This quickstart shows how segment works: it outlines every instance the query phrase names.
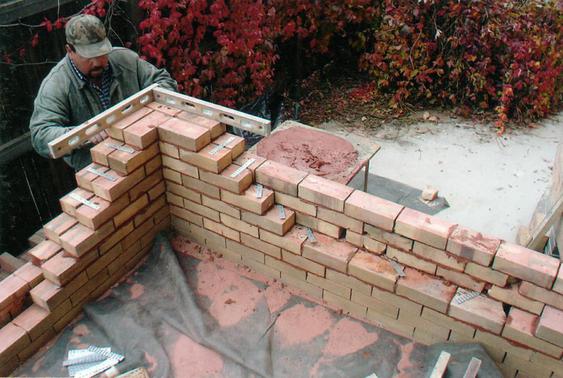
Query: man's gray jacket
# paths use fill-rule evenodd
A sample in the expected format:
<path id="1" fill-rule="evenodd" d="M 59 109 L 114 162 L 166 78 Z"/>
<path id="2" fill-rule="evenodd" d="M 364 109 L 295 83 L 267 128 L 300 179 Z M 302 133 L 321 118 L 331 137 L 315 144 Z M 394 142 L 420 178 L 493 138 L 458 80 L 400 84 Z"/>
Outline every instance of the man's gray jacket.
<path id="1" fill-rule="evenodd" d="M 42 83 L 34 103 L 34 109 L 30 122 L 30 128 L 33 147 L 42 156 L 49 157 L 48 143 L 103 111 L 101 101 L 93 89 L 78 78 L 72 70 L 68 55 L 51 70 Z M 109 55 L 109 60 L 112 71 L 112 81 L 110 90 L 111 106 L 157 82 L 166 89 L 177 90 L 176 83 L 164 69 L 159 69 L 142 59 L 133 51 L 123 48 L 114 48 Z M 65 161 L 77 170 L 81 169 L 91 162 L 90 150 L 91 145 L 73 151 L 70 155 L 64 157 Z"/>

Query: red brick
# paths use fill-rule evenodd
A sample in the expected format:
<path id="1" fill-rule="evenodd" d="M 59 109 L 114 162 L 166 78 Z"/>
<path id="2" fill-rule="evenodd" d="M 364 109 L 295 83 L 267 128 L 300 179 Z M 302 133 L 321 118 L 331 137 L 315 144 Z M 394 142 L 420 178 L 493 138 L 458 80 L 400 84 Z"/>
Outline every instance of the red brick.
<path id="1" fill-rule="evenodd" d="M 34 265 L 30 261 L 16 270 L 13 274 L 27 282 L 28 286 L 31 288 L 35 287 L 38 284 L 43 280 L 43 277 L 41 269 Z"/>
<path id="2" fill-rule="evenodd" d="M 447 241 L 449 236 L 456 226 L 432 216 L 407 208 L 405 208 L 397 218 L 394 230 L 397 233 L 412 239 L 420 241 L 424 243 L 440 249 L 445 249 Z"/>
<path id="3" fill-rule="evenodd" d="M 170 212 L 177 217 L 187 221 L 198 225 L 199 226 L 203 226 L 203 217 L 200 215 L 185 209 L 181 207 L 170 205 Z"/>
<path id="4" fill-rule="evenodd" d="M 312 261 L 293 253 L 286 250 L 282 249 L 282 260 L 292 265 L 312 273 L 321 277 L 316 277 L 308 281 L 316 285 L 324 288 L 333 287 L 342 287 L 334 283 L 325 283 L 324 278 L 320 278 L 325 276 L 325 267 Z M 331 289 L 332 292 L 338 293 L 336 289 Z M 346 288 L 346 292 L 350 290 L 349 288 Z M 312 282 L 316 280 L 318 283 Z"/>
<path id="5" fill-rule="evenodd" d="M 196 203 L 185 199 L 184 204 L 185 209 L 210 219 L 216 222 L 220 222 L 220 217 L 219 212 L 215 210 Z"/>
<path id="6" fill-rule="evenodd" d="M 225 146 L 231 153 L 231 157 L 233 161 L 240 156 L 244 152 L 245 146 L 245 142 L 244 138 L 229 133 L 225 133 L 220 136 L 211 142 L 215 145 L 220 145 L 226 142 Z"/>
<path id="7" fill-rule="evenodd" d="M 500 244 L 500 240 L 493 238 L 487 236 L 460 226 L 458 226 L 452 233 L 449 238 L 447 246 L 447 251 L 460 257 L 470 260 L 485 266 L 489 266 Z"/>
<path id="8" fill-rule="evenodd" d="M 365 235 L 362 238 L 362 247 L 368 251 L 374 254 L 380 255 L 384 253 L 386 251 L 387 245 L 371 238 Z M 347 234 L 347 238 L 348 240 L 348 235 L 352 232 L 348 231 Z"/>
<path id="9" fill-rule="evenodd" d="M 563 294 L 563 263 L 562 266 L 560 268 L 553 287 L 553 291 L 554 291 L 560 294 Z"/>
<path id="10" fill-rule="evenodd" d="M 258 228 L 247 223 L 237 218 L 234 218 L 225 214 L 221 213 L 220 215 L 221 221 L 224 225 L 235 230 L 245 233 L 257 238 L 259 237 L 259 232 Z"/>
<path id="11" fill-rule="evenodd" d="M 167 195 L 172 194 L 185 198 L 197 203 L 201 203 L 201 194 L 194 191 L 183 186 L 167 181 L 166 184 Z M 183 205 L 177 205 L 182 207 Z"/>
<path id="12" fill-rule="evenodd" d="M 298 196 L 303 199 L 336 211 L 344 212 L 344 205 L 346 200 L 352 193 L 354 189 L 345 185 L 310 174 L 301 181 L 298 186 Z"/>
<path id="13" fill-rule="evenodd" d="M 337 309 L 341 309 L 344 314 L 355 316 L 361 318 L 365 318 L 367 311 L 367 307 L 365 306 L 349 300 L 324 289 L 323 292 L 323 300 Z"/>
<path id="14" fill-rule="evenodd" d="M 447 269 L 438 266 L 437 270 L 436 275 L 443 278 L 448 281 L 457 285 L 474 291 L 481 292 L 483 291 L 485 284 L 484 282 L 473 279 L 472 277 L 460 272 L 454 271 Z"/>
<path id="15" fill-rule="evenodd" d="M 89 251 L 97 245 L 101 241 L 110 235 L 114 229 L 113 223 L 110 221 L 97 230 L 92 230 L 80 224 L 78 224 L 61 236 L 61 243 L 65 251 L 70 254 L 77 257 L 81 256 Z"/>
<path id="16" fill-rule="evenodd" d="M 77 208 L 83 204 L 81 202 L 71 197 L 71 194 L 77 195 L 87 200 L 88 200 L 94 197 L 94 193 L 85 190 L 80 188 L 76 188 L 71 192 L 60 199 L 60 204 L 63 211 L 69 215 L 75 217 Z"/>
<path id="17" fill-rule="evenodd" d="M 319 206 L 317 217 L 323 220 L 328 222 L 342 227 L 348 230 L 359 233 L 363 233 L 363 222 L 356 220 L 345 215 L 340 212 L 333 211 Z"/>
<path id="18" fill-rule="evenodd" d="M 360 248 L 364 248 L 364 235 L 356 233 L 352 231 L 347 230 L 345 240 L 351 244 Z M 380 242 L 374 241 L 375 243 L 379 243 Z"/>
<path id="19" fill-rule="evenodd" d="M 450 255 L 444 251 L 427 245 L 419 242 L 414 242 L 413 253 L 426 259 L 445 267 L 459 272 L 463 272 L 465 267 L 465 261 L 462 260 L 454 256 Z"/>
<path id="20" fill-rule="evenodd" d="M 532 284 L 528 282 L 520 282 L 519 293 L 526 297 L 549 305 L 563 310 L 563 296 L 553 291 L 545 289 L 541 287 Z"/>
<path id="21" fill-rule="evenodd" d="M 241 214 L 241 219 L 246 222 L 252 224 L 281 236 L 285 235 L 290 228 L 295 224 L 295 213 L 289 209 L 285 209 L 285 218 L 281 220 L 280 216 L 279 207 L 273 207 L 263 215 L 259 215 L 244 211 Z"/>
<path id="22" fill-rule="evenodd" d="M 129 192 L 129 200 L 134 201 L 138 198 L 143 194 L 163 180 L 162 171 L 158 170 L 145 178 L 131 189 Z"/>
<path id="23" fill-rule="evenodd" d="M 307 240 L 303 245 L 303 249 L 302 253 L 303 257 L 307 258 L 321 264 L 346 274 L 348 263 L 357 250 L 357 248 L 343 241 L 336 240 L 332 238 L 323 235 L 317 234 L 315 244 Z"/>
<path id="24" fill-rule="evenodd" d="M 534 332 L 538 323 L 538 316 L 531 314 L 516 308 L 512 307 L 507 318 L 505 326 L 502 333 L 503 337 L 524 345 L 530 348 L 559 359 L 563 356 L 563 349 L 557 346 L 542 340 L 535 337 Z"/>
<path id="25" fill-rule="evenodd" d="M 181 120 L 177 118 L 173 118 L 158 126 L 158 129 L 160 140 L 179 146 L 187 150 L 195 152 L 200 150 L 211 142 L 210 130 L 190 122 Z"/>
<path id="26" fill-rule="evenodd" d="M 63 306 L 63 302 L 68 299 L 69 296 L 88 281 L 88 278 L 86 272 L 82 272 L 73 279 L 63 288 L 48 280 L 43 281 L 33 289 L 31 290 L 30 294 L 34 303 L 43 308 L 52 312 L 56 311 L 58 308 Z M 68 301 L 69 305 L 70 301 Z"/>
<path id="27" fill-rule="evenodd" d="M 281 249 L 278 247 L 270 244 L 246 234 L 241 234 L 241 240 L 242 244 L 269 255 L 278 259 L 281 259 Z"/>
<path id="28" fill-rule="evenodd" d="M 30 289 L 30 288 L 27 282 L 14 274 L 10 274 L 9 276 L 0 281 L 0 309 L 3 309 L 16 300 L 17 297 L 21 297 L 25 295 Z"/>
<path id="29" fill-rule="evenodd" d="M 355 190 L 346 201 L 344 213 L 351 217 L 365 222 L 373 226 L 375 226 L 387 231 L 392 231 L 395 220 L 403 208 L 403 206 L 397 204 L 380 198 L 358 190 Z"/>
<path id="30" fill-rule="evenodd" d="M 240 242 L 240 234 L 239 232 L 224 225 L 210 220 L 204 217 L 203 222 L 205 228 L 218 234 L 230 239 Z"/>
<path id="31" fill-rule="evenodd" d="M 504 242 L 500 246 L 493 262 L 493 269 L 503 272 L 526 281 L 528 281 L 549 289 L 552 287 L 558 271 L 560 262 L 553 257 L 513 244 Z"/>
<path id="32" fill-rule="evenodd" d="M 161 154 L 163 154 L 176 159 L 180 159 L 179 150 L 179 148 L 175 145 L 160 141 L 159 144 L 159 148 L 161 152 Z"/>
<path id="33" fill-rule="evenodd" d="M 42 265 L 41 268 L 46 279 L 60 286 L 64 286 L 87 267 L 92 262 L 98 257 L 98 252 L 94 250 L 84 255 L 79 259 L 73 257 L 67 256 L 63 253 L 58 254 Z"/>
<path id="34" fill-rule="evenodd" d="M 242 166 L 249 160 L 254 158 L 254 162 L 246 169 L 250 170 L 254 179 L 256 169 L 266 161 L 266 159 L 255 154 L 251 153 L 247 151 L 242 154 L 233 161 L 233 164 L 238 166 Z"/>
<path id="35" fill-rule="evenodd" d="M 221 199 L 222 201 L 259 215 L 264 214 L 267 210 L 271 208 L 274 203 L 274 192 L 264 187 L 261 198 L 256 198 L 256 185 L 250 185 L 250 187 L 241 194 L 237 194 L 224 190 L 221 191 Z"/>
<path id="36" fill-rule="evenodd" d="M 111 170 L 107 172 L 105 172 L 117 179 L 114 182 L 103 177 L 99 177 L 92 182 L 93 190 L 96 195 L 108 201 L 112 201 L 116 200 L 142 180 L 146 176 L 143 167 L 141 167 L 127 176 L 119 176 L 116 172 Z"/>
<path id="37" fill-rule="evenodd" d="M 36 353 L 40 348 L 44 346 L 56 335 L 53 329 L 49 328 L 49 329 L 32 342 L 18 353 L 18 357 L 21 361 L 25 361 Z"/>
<path id="38" fill-rule="evenodd" d="M 269 243 L 280 247 L 284 249 L 292 252 L 296 254 L 301 254 L 301 249 L 305 239 L 307 238 L 307 234 L 305 228 L 301 226 L 297 225 L 293 227 L 284 236 L 280 236 L 270 232 L 264 230 L 260 230 L 260 238 L 265 241 Z"/>
<path id="39" fill-rule="evenodd" d="M 122 175 L 128 175 L 140 167 L 159 153 L 158 143 L 154 143 L 145 149 L 137 151 L 133 153 L 117 150 L 111 153 L 108 157 L 109 167 Z"/>
<path id="40" fill-rule="evenodd" d="M 25 331 L 11 322 L 0 329 L 0 365 L 7 364 L 10 360 L 17 359 L 16 355 L 28 345 L 31 341 Z"/>
<path id="41" fill-rule="evenodd" d="M 151 108 L 144 107 L 125 117 L 111 126 L 111 127 L 106 130 L 111 137 L 122 141 L 124 140 L 123 131 L 128 127 L 140 119 L 153 111 Z"/>
<path id="42" fill-rule="evenodd" d="M 204 194 L 209 197 L 216 199 L 220 199 L 220 189 L 216 186 L 207 183 L 197 179 L 184 175 L 182 175 L 182 180 L 183 186 Z"/>
<path id="43" fill-rule="evenodd" d="M 372 286 L 365 283 L 353 277 L 327 268 L 326 271 L 326 279 L 334 282 L 340 285 L 350 288 L 354 291 L 360 292 L 363 294 L 370 295 L 372 291 Z"/>
<path id="44" fill-rule="evenodd" d="M 265 260 L 265 255 L 261 252 L 247 246 L 234 242 L 231 240 L 226 240 L 226 247 L 228 250 L 238 254 L 242 256 L 243 260 L 248 259 L 260 262 L 260 263 L 264 264 Z"/>
<path id="45" fill-rule="evenodd" d="M 496 271 L 490 268 L 474 263 L 470 262 L 466 264 L 465 273 L 477 278 L 477 279 L 493 284 L 497 286 L 502 287 L 506 286 L 508 279 L 508 275 L 501 272 Z"/>
<path id="46" fill-rule="evenodd" d="M 547 306 L 544 310 L 539 320 L 535 333 L 536 336 L 560 347 L 563 347 L 563 311 Z"/>
<path id="47" fill-rule="evenodd" d="M 100 176 L 87 170 L 90 168 L 93 168 L 101 172 L 105 173 L 109 171 L 109 168 L 93 163 L 84 168 L 77 172 L 75 176 L 77 183 L 78 187 L 88 191 L 93 192 L 93 186 L 92 182 Z"/>
<path id="48" fill-rule="evenodd" d="M 503 310 L 502 304 L 503 303 L 482 295 L 477 297 L 466 301 L 460 304 L 456 304 L 455 300 L 451 302 L 448 315 L 455 318 L 474 325 L 492 332 L 499 335 L 507 318 Z M 462 289 L 458 289 L 458 295 L 468 292 Z"/>
<path id="49" fill-rule="evenodd" d="M 190 151 L 180 148 L 179 152 L 181 160 L 202 169 L 215 173 L 219 173 L 224 169 L 231 164 L 232 160 L 231 150 L 224 148 L 212 154 L 217 145 L 211 143 L 199 151 L 195 152 Z"/>
<path id="50" fill-rule="evenodd" d="M 120 241 L 126 236 L 131 233 L 134 229 L 133 221 L 131 221 L 119 228 L 108 237 L 101 243 L 99 247 L 99 251 L 101 255 L 105 254 L 107 251 Z"/>
<path id="51" fill-rule="evenodd" d="M 25 310 L 13 320 L 13 324 L 23 329 L 29 336 L 31 340 L 35 340 L 39 337 L 50 328 L 50 324 L 48 322 L 49 311 L 46 310 L 36 305 L 32 305 Z"/>
<path id="52" fill-rule="evenodd" d="M 366 224 L 364 227 L 365 232 L 372 238 L 382 243 L 384 243 L 397 248 L 404 251 L 408 251 L 412 250 L 413 244 L 413 240 L 406 238 L 396 234 L 384 231 L 376 227 Z"/>
<path id="53" fill-rule="evenodd" d="M 275 193 L 275 202 L 283 205 L 301 213 L 314 217 L 318 216 L 317 215 L 317 206 L 311 203 L 302 200 L 291 195 L 284 194 L 277 191 Z"/>
<path id="54" fill-rule="evenodd" d="M 255 170 L 256 182 L 280 192 L 297 197 L 298 195 L 298 185 L 307 175 L 307 173 L 291 168 L 273 161 L 266 161 Z"/>
<path id="55" fill-rule="evenodd" d="M 163 104 L 162 104 L 155 101 L 145 105 L 149 108 L 172 117 L 177 115 L 182 112 L 181 111 L 180 109 Z"/>
<path id="56" fill-rule="evenodd" d="M 544 303 L 538 302 L 527 298 L 520 294 L 518 290 L 519 284 L 514 284 L 504 288 L 496 286 L 492 286 L 487 293 L 490 297 L 498 300 L 507 304 L 509 304 L 532 313 L 539 315 L 542 311 L 544 307 Z"/>
<path id="57" fill-rule="evenodd" d="M 297 212 L 296 215 L 296 223 L 329 236 L 335 239 L 340 239 L 343 233 L 342 228 L 321 220 L 317 218 L 313 217 Z"/>
<path id="58" fill-rule="evenodd" d="M 307 281 L 313 285 L 323 288 L 325 290 L 335 294 L 346 299 L 351 299 L 351 289 L 324 278 L 322 276 L 324 272 L 324 266 L 322 271 L 321 276 L 309 273 L 307 275 Z M 356 303 L 365 304 L 361 302 L 354 300 L 355 298 L 351 300 Z M 316 264 L 311 261 L 301 258 L 309 263 Z M 321 265 L 315 264 L 320 267 Z M 300 258 L 299 256 L 293 256 Z"/>
<path id="59" fill-rule="evenodd" d="M 389 261 L 370 253 L 363 251 L 358 251 L 350 260 L 348 269 L 349 274 L 361 280 L 390 291 L 394 291 L 394 287 L 398 277 L 397 273 L 392 266 Z"/>
<path id="60" fill-rule="evenodd" d="M 89 206 L 83 205 L 79 206 L 76 210 L 75 217 L 80 223 L 94 230 L 99 228 L 116 214 L 125 208 L 129 203 L 129 199 L 127 195 L 125 195 L 112 202 L 106 201 L 100 197 L 94 196 L 89 200 L 100 208 L 96 210 Z"/>
<path id="61" fill-rule="evenodd" d="M 46 224 L 43 228 L 46 238 L 58 243 L 60 242 L 60 236 L 69 229 L 74 226 L 77 222 L 75 218 L 63 212 L 59 215 Z"/>
<path id="62" fill-rule="evenodd" d="M 122 146 L 124 145 L 121 141 L 109 138 L 102 142 L 97 144 L 90 149 L 91 156 L 93 162 L 105 167 L 109 167 L 109 163 L 108 158 L 109 155 L 117 149 L 111 145 Z"/>
<path id="63" fill-rule="evenodd" d="M 25 260 L 23 260 L 20 258 L 14 256 L 7 252 L 3 252 L 5 253 L 0 254 L 0 269 L 8 273 L 12 273 L 20 267 L 25 264 Z"/>
<path id="64" fill-rule="evenodd" d="M 43 263 L 62 250 L 62 247 L 58 244 L 54 242 L 49 240 L 45 240 L 29 251 L 28 250 L 28 254 L 31 258 L 32 263 L 37 266 L 39 266 Z"/>
<path id="65" fill-rule="evenodd" d="M 200 171 L 200 178 L 201 180 L 210 184 L 237 194 L 243 193 L 252 183 L 252 176 L 247 169 L 235 177 L 229 176 L 239 168 L 235 165 L 231 165 L 218 174 L 204 171 Z"/>
<path id="66" fill-rule="evenodd" d="M 400 263 L 408 266 L 413 267 L 424 272 L 434 275 L 437 269 L 437 265 L 435 263 L 422 259 L 415 255 L 409 252 L 405 252 L 392 247 L 387 246 L 386 253 L 387 257 Z"/>
<path id="67" fill-rule="evenodd" d="M 134 218 L 134 223 L 135 227 L 137 227 L 164 207 L 166 206 L 166 200 L 164 195 L 163 195 L 152 202 L 146 207 L 141 210 Z"/>
<path id="68" fill-rule="evenodd" d="M 229 205 L 223 201 L 218 200 L 210 198 L 202 194 L 202 204 L 207 207 L 209 207 L 222 213 L 238 219 L 241 217 L 241 213 L 239 209 Z"/>
<path id="69" fill-rule="evenodd" d="M 135 201 L 131 203 L 126 207 L 118 214 L 114 218 L 114 223 L 116 227 L 119 227 L 126 222 L 131 219 L 144 208 L 148 205 L 149 201 L 148 202 L 148 197 L 146 194 L 139 198 Z"/>
<path id="70" fill-rule="evenodd" d="M 443 281 L 429 275 L 422 273 L 410 268 L 405 268 L 404 272 L 406 276 L 399 279 L 397 283 L 396 293 L 406 297 L 417 303 L 427 306 L 445 314 L 448 306 L 456 291 L 455 285 L 449 285 Z"/>
<path id="71" fill-rule="evenodd" d="M 282 273 L 290 276 L 301 281 L 306 281 L 307 274 L 306 271 L 297 268 L 289 264 L 269 256 L 265 256 L 265 264 Z"/>
<path id="72" fill-rule="evenodd" d="M 214 139 L 226 132 L 226 126 L 218 121 L 194 114 L 186 111 L 182 111 L 176 115 L 176 117 L 190 122 L 207 129 L 210 131 L 211 138 Z"/>
<path id="73" fill-rule="evenodd" d="M 168 116 L 158 112 L 152 112 L 134 123 L 123 131 L 124 139 L 125 143 L 143 149 L 155 142 L 158 138 L 157 126 L 170 118 Z"/>
<path id="74" fill-rule="evenodd" d="M 150 189 L 148 190 L 149 200 L 153 201 L 160 196 L 166 193 L 166 186 L 164 181 L 161 181 Z"/>

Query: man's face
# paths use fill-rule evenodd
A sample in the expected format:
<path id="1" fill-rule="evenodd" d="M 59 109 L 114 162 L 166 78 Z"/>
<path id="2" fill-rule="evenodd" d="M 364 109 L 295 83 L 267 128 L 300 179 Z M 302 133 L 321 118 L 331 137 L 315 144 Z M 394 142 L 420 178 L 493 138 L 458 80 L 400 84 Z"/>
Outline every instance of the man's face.
<path id="1" fill-rule="evenodd" d="M 98 57 L 92 58 L 86 58 L 81 56 L 76 52 L 71 49 L 70 46 L 67 46 L 67 52 L 69 56 L 72 60 L 76 66 L 86 77 L 90 79 L 94 79 L 101 78 L 103 74 L 104 69 L 108 67 L 109 62 L 108 55 L 103 55 Z"/>

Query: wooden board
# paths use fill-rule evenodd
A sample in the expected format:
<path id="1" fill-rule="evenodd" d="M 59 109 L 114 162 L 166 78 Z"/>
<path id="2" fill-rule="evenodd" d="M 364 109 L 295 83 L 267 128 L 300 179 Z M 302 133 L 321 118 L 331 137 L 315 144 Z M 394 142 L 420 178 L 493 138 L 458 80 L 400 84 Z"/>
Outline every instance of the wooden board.
<path id="1" fill-rule="evenodd" d="M 432 378 L 441 378 L 445 374 L 447 367 L 447 365 L 451 356 L 450 353 L 447 352 L 442 350 L 435 365 L 429 377 Z"/>

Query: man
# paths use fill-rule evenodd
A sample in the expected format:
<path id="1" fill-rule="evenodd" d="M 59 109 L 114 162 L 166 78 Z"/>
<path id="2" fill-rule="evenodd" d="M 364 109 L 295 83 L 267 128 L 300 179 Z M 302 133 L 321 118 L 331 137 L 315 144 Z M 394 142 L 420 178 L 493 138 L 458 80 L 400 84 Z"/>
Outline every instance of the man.
<path id="1" fill-rule="evenodd" d="M 65 47 L 67 54 L 51 71 L 42 83 L 34 103 L 34 109 L 29 125 L 34 149 L 42 156 L 49 157 L 48 143 L 117 103 L 154 83 L 159 83 L 162 87 L 173 90 L 177 90 L 177 84 L 164 69 L 158 69 L 150 63 L 140 59 L 138 55 L 129 49 L 113 47 L 107 38 L 104 25 L 97 17 L 89 15 L 78 15 L 69 20 L 65 29 L 67 43 Z M 80 170 L 91 162 L 90 147 L 106 138 L 107 134 L 103 131 L 89 140 L 87 145 L 75 150 L 63 159 L 76 170 Z"/>

